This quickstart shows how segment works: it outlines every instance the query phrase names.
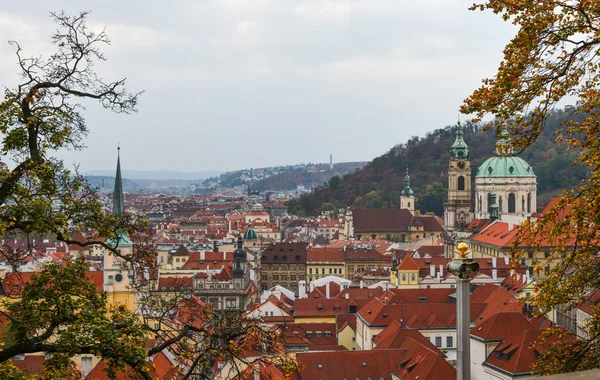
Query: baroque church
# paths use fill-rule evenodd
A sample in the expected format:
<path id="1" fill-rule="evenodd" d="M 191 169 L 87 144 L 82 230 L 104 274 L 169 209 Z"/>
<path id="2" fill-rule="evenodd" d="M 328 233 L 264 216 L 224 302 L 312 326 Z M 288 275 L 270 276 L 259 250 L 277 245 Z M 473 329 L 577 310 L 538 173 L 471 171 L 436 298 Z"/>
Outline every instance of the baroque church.
<path id="1" fill-rule="evenodd" d="M 514 225 L 520 224 L 536 211 L 537 180 L 532 168 L 526 161 L 519 157 L 515 156 L 510 134 L 505 126 L 502 130 L 496 145 L 495 156 L 488 158 L 475 172 L 471 166 L 468 146 L 464 140 L 462 126 L 456 130 L 456 138 L 450 149 L 450 159 L 448 173 L 448 197 L 445 204 L 444 225 L 448 235 L 460 236 L 466 234 L 465 229 L 474 219 L 485 220 L 494 220 L 498 219 Z M 473 192 L 471 188 L 473 172 L 475 176 L 475 187 Z"/>

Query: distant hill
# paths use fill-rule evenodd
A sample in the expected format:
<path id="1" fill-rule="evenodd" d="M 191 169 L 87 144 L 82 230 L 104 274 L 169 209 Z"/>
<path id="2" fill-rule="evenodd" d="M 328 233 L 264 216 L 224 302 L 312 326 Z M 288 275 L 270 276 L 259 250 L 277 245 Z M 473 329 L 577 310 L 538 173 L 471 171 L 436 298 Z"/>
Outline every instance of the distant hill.
<path id="1" fill-rule="evenodd" d="M 297 188 L 298 185 L 303 185 L 307 189 L 325 184 L 334 176 L 341 176 L 359 169 L 365 166 L 368 162 L 346 162 L 335 164 L 332 170 L 328 164 L 315 164 L 313 171 L 300 170 L 282 173 L 265 178 L 253 183 L 251 189 L 257 191 L 292 190 Z"/>
<path id="2" fill-rule="evenodd" d="M 400 193 L 404 187 L 405 168 L 409 168 L 412 188 L 415 192 L 417 209 L 424 213 L 433 213 L 443 216 L 443 205 L 447 195 L 447 171 L 449 159 L 449 149 L 455 138 L 455 126 L 448 126 L 429 133 L 424 137 L 413 137 L 405 143 L 396 145 L 387 153 L 375 159 L 360 170 L 338 177 L 332 177 L 326 185 L 318 187 L 314 192 L 288 202 L 288 211 L 293 214 L 304 215 L 315 215 L 323 208 L 333 205 L 337 208 L 352 206 L 368 208 L 398 208 Z M 565 146 L 555 143 L 554 133 L 563 122 L 571 118 L 582 119 L 582 115 L 573 115 L 567 110 L 556 110 L 548 116 L 544 132 L 533 145 L 520 155 L 532 166 L 537 177 L 538 189 L 538 207 L 565 189 L 575 186 L 589 174 L 587 169 L 579 165 L 574 167 L 572 163 L 577 153 L 567 150 Z M 467 123 L 464 127 L 464 137 L 469 147 L 474 180 L 477 168 L 488 158 L 493 155 L 497 139 L 494 130 L 483 131 L 479 125 Z"/>
<path id="3" fill-rule="evenodd" d="M 247 169 L 228 172 L 224 173 L 217 177 L 206 179 L 203 183 L 206 187 L 213 182 L 218 187 L 229 188 L 237 186 L 250 186 L 253 191 L 266 191 L 289 190 L 296 189 L 298 185 L 302 185 L 306 188 L 319 186 L 327 182 L 331 177 L 336 175 L 341 176 L 356 170 L 367 164 L 366 162 L 344 162 L 340 163 L 335 163 L 331 170 L 329 164 L 322 163 L 318 164 L 302 164 L 272 167 Z"/>
<path id="4" fill-rule="evenodd" d="M 189 172 L 165 171 L 146 171 L 123 170 L 122 173 L 123 178 L 131 179 L 152 180 L 187 180 L 191 181 L 196 180 L 202 180 L 211 177 L 217 176 L 223 173 L 223 171 L 211 171 Z M 116 171 L 114 170 L 93 170 L 83 173 L 87 176 L 95 176 L 114 177 Z"/>

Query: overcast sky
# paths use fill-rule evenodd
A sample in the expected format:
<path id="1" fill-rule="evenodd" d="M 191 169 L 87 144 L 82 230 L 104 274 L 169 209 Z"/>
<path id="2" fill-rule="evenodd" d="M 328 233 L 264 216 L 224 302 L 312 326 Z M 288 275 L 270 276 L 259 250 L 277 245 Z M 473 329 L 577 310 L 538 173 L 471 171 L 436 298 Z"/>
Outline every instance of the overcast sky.
<path id="1" fill-rule="evenodd" d="M 409 138 L 456 122 L 461 101 L 488 76 L 493 76 L 502 56 L 502 49 L 516 31 L 494 14 L 467 11 L 472 0 L 178 0 L 167 1 L 129 0 L 125 1 L 33 0 L 1 3 L 0 10 L 0 85 L 14 85 L 18 79 L 15 52 L 6 40 L 18 40 L 27 54 L 43 54 L 51 51 L 49 36 L 54 27 L 46 13 L 52 10 L 74 13 L 91 9 L 88 23 L 96 29 L 104 26 L 113 44 L 104 50 L 108 60 L 96 68 L 105 79 L 127 78 L 131 91 L 144 90 L 137 115 L 114 115 L 90 103 L 85 113 L 90 132 L 85 151 L 61 153 L 67 163 L 78 162 L 83 170 L 114 168 L 118 141 L 122 147 L 122 167 L 131 170 L 170 170 L 181 171 L 224 170 L 310 162 L 328 162 L 330 152 L 336 162 L 370 160 Z"/>

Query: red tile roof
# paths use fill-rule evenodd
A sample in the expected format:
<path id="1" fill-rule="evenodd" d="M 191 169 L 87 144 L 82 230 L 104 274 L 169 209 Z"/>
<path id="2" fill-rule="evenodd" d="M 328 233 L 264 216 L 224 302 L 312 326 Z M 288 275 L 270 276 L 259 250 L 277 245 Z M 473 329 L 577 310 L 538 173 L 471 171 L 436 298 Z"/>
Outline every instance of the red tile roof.
<path id="1" fill-rule="evenodd" d="M 307 252 L 307 263 L 333 263 L 344 264 L 344 253 L 343 249 L 337 249 L 331 248 L 324 247 L 326 248 L 309 248 Z"/>
<path id="2" fill-rule="evenodd" d="M 413 215 L 407 209 L 380 209 L 376 210 L 362 209 L 352 210 L 353 221 L 355 234 L 374 232 L 408 232 Z"/>
<path id="3" fill-rule="evenodd" d="M 325 355 L 319 352 L 297 353 L 297 359 L 302 369 L 291 379 L 341 379 L 345 378 L 352 379 L 366 379 L 369 377 L 373 379 L 391 379 L 391 373 L 396 371 L 399 364 L 406 354 L 406 350 L 373 350 L 369 351 L 335 351 L 329 352 Z"/>
<path id="4" fill-rule="evenodd" d="M 403 271 L 417 271 L 419 270 L 419 266 L 415 263 L 414 259 L 409 255 L 407 255 L 398 266 L 396 270 Z"/>
<path id="5" fill-rule="evenodd" d="M 377 335 L 372 338 L 376 345 L 375 349 L 388 349 L 401 348 L 404 341 L 409 337 L 435 352 L 442 354 L 437 347 L 426 338 L 416 329 L 407 329 L 402 326 L 399 321 L 394 321 Z"/>

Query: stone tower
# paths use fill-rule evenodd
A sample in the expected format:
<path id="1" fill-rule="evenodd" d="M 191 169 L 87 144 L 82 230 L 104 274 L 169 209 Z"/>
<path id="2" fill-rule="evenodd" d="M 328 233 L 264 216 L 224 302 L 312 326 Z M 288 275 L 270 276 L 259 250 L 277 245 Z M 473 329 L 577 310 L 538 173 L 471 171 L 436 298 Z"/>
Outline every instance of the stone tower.
<path id="1" fill-rule="evenodd" d="M 448 173 L 448 198 L 445 204 L 444 221 L 444 226 L 447 231 L 459 231 L 465 227 L 472 219 L 471 170 L 468 147 L 463 138 L 463 133 L 462 126 L 459 125 L 456 131 L 456 138 L 450 149 L 450 157 Z"/>

